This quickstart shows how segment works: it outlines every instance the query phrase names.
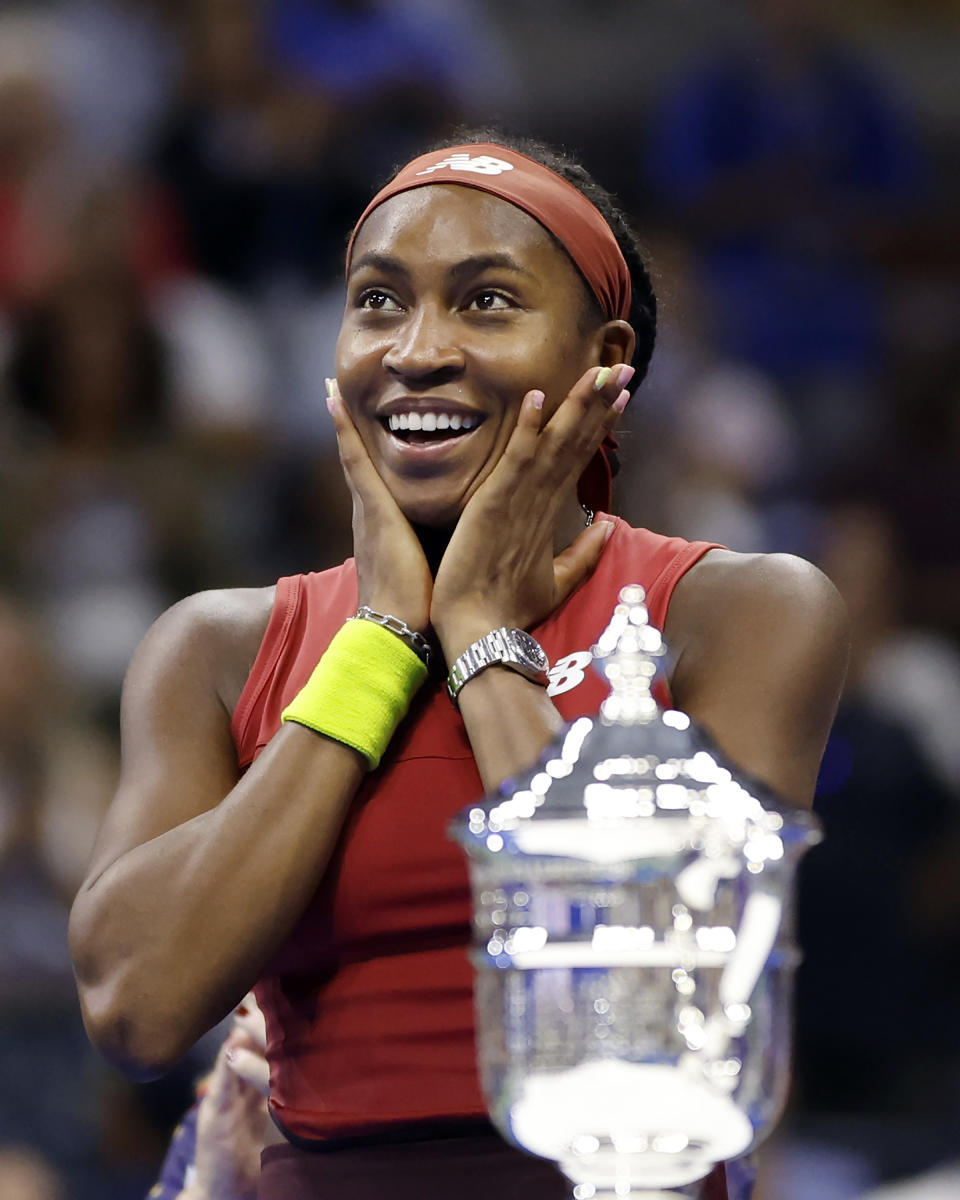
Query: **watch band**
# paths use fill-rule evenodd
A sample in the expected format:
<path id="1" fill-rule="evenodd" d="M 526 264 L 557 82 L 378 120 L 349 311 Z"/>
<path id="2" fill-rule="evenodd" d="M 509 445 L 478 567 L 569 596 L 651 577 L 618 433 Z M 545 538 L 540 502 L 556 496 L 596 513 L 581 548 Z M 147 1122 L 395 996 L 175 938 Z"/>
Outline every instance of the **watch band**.
<path id="1" fill-rule="evenodd" d="M 450 668 L 447 680 L 447 688 L 451 701 L 457 706 L 457 698 L 464 685 L 487 667 L 495 665 L 503 666 L 518 672 L 534 682 L 546 686 L 549 662 L 542 648 L 531 635 L 522 630 L 513 630 L 506 627 L 501 627 L 478 639 L 465 649 Z"/>

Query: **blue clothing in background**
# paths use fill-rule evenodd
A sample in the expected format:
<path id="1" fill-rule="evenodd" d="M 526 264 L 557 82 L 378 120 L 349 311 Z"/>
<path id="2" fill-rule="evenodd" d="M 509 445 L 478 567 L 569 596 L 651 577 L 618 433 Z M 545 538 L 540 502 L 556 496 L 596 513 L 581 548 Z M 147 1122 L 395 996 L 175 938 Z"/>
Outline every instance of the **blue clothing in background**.
<path id="1" fill-rule="evenodd" d="M 772 52 L 761 44 L 689 70 L 664 99 L 652 119 L 647 162 L 647 178 L 669 207 L 689 222 L 702 254 L 716 336 L 724 353 L 755 363 L 783 379 L 808 373 L 867 370 L 879 355 L 882 333 L 874 272 L 854 245 L 864 215 L 895 218 L 917 205 L 921 177 L 920 154 L 903 114 L 883 86 L 845 48 L 822 41 L 787 73 L 774 66 Z M 756 180 L 756 203 L 720 217 L 723 186 L 735 186 L 749 199 L 752 179 Z"/>
<path id="2" fill-rule="evenodd" d="M 196 1150 L 197 1120 L 200 1101 L 197 1101 L 187 1112 L 173 1134 L 166 1156 L 162 1165 L 158 1182 L 153 1186 L 148 1194 L 148 1200 L 176 1200 L 187 1183 L 187 1174 L 193 1166 Z"/>

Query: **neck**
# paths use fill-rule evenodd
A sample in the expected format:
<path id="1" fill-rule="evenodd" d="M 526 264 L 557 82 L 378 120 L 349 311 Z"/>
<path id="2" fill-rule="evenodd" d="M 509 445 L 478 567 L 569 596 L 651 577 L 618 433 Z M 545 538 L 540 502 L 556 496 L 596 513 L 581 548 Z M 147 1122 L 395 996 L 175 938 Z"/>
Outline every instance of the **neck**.
<path id="1" fill-rule="evenodd" d="M 453 532 L 453 528 L 437 528 L 414 524 L 413 528 L 424 552 L 431 574 L 435 579 L 441 562 Z"/>
<path id="2" fill-rule="evenodd" d="M 554 542 L 555 553 L 558 554 L 568 547 L 585 529 L 587 524 L 587 514 L 577 498 L 575 491 L 568 496 L 561 509 L 557 523 Z"/>

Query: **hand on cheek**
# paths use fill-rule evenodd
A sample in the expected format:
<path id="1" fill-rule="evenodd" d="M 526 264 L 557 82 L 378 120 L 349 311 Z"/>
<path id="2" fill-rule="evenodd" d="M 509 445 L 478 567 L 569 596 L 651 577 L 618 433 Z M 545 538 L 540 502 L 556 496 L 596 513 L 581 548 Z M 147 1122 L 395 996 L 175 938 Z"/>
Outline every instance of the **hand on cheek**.
<path id="1" fill-rule="evenodd" d="M 429 626 L 432 579 L 420 542 L 377 470 L 342 400 L 337 381 L 328 379 L 327 404 L 335 425 L 341 464 L 353 501 L 352 525 L 358 584 L 358 603 L 367 605 L 376 611 L 397 617 L 417 632 L 425 632 Z"/>
<path id="2" fill-rule="evenodd" d="M 569 504 L 578 478 L 629 400 L 625 387 L 634 372 L 626 363 L 613 368 L 590 368 L 545 422 L 545 392 L 535 388 L 525 395 L 515 427 L 500 461 L 467 503 L 436 575 L 430 617 L 449 661 L 471 641 L 502 625 L 528 629 L 550 615 L 593 568 L 611 530 L 600 525 L 583 531 L 559 556 L 555 556 L 556 528 L 564 506 Z"/>

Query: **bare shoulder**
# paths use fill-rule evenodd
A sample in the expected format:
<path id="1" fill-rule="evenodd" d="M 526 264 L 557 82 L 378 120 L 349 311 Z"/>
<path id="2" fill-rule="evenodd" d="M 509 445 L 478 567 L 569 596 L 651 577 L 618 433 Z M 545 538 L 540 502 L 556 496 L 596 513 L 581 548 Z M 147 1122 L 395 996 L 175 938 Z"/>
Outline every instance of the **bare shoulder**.
<path id="1" fill-rule="evenodd" d="M 665 632 L 675 660 L 671 683 L 675 702 L 704 724 L 733 758 L 796 803 L 809 804 L 820 759 L 845 676 L 848 651 L 847 609 L 834 586 L 817 567 L 792 555 L 739 554 L 716 549 L 708 553 L 678 584 L 671 603 Z"/>
<path id="2" fill-rule="evenodd" d="M 251 669 L 268 624 L 275 597 L 275 587 L 209 590 L 191 595 L 175 604 L 158 618 L 145 637 L 132 662 L 127 682 L 128 688 L 144 673 L 151 676 L 157 671 L 188 671 L 193 678 L 204 678 L 228 712 L 232 712 Z"/>
<path id="3" fill-rule="evenodd" d="M 230 725 L 231 716 L 262 639 L 272 607 L 274 588 L 200 592 L 177 603 L 157 619 L 134 654 L 124 685 L 121 710 L 122 758 L 120 783 L 102 826 L 88 872 L 88 886 L 124 853 L 215 806 L 236 783 L 239 773 Z"/>
<path id="4" fill-rule="evenodd" d="M 740 630 L 752 630 L 757 637 L 770 626 L 780 639 L 804 641 L 817 636 L 844 643 L 847 629 L 845 606 L 834 585 L 820 569 L 800 557 L 788 554 L 744 554 L 718 549 L 708 552 L 679 582 L 671 601 L 666 633 L 678 657 L 688 648 L 707 638 L 714 643 L 718 635 L 736 637 Z"/>

